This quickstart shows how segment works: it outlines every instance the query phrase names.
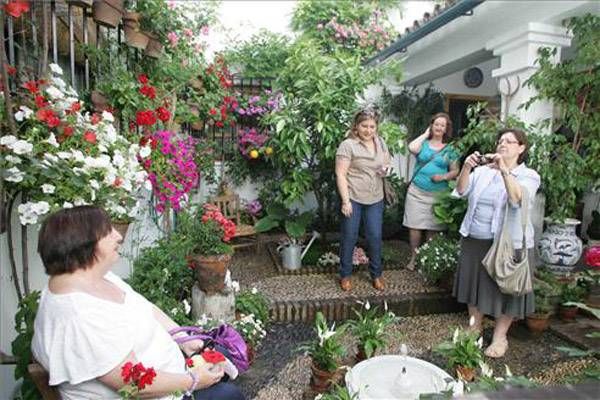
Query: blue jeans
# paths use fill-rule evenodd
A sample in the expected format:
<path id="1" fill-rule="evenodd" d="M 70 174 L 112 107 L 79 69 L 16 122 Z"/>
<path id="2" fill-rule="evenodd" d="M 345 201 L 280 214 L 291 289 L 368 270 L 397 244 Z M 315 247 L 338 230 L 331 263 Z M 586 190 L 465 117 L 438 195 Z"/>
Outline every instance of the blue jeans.
<path id="1" fill-rule="evenodd" d="M 363 222 L 364 231 L 368 244 L 367 254 L 369 258 L 369 273 L 373 279 L 381 276 L 382 272 L 381 256 L 382 252 L 382 226 L 383 220 L 384 200 L 368 205 L 362 204 L 351 200 L 352 209 L 352 213 L 348 218 L 342 215 L 341 226 L 340 259 L 340 276 L 343 278 L 352 275 L 352 259 L 353 251 L 358 239 L 359 230 L 361 222 Z"/>

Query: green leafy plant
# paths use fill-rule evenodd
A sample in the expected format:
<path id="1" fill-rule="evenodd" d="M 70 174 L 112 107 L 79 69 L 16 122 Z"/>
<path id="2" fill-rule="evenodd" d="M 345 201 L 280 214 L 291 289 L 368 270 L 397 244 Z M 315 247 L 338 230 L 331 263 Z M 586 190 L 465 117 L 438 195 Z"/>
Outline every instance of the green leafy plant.
<path id="1" fill-rule="evenodd" d="M 317 312 L 315 320 L 315 330 L 317 334 L 317 338 L 307 344 L 300 346 L 300 350 L 306 351 L 308 355 L 312 358 L 315 367 L 325 371 L 332 372 L 336 371 L 339 366 L 339 362 L 345 354 L 344 346 L 340 343 L 339 338 L 346 329 L 343 325 L 335 329 L 335 322 L 330 329 L 325 318 L 321 312 Z"/>
<path id="2" fill-rule="evenodd" d="M 302 239 L 306 233 L 306 229 L 313 219 L 313 214 L 309 211 L 300 214 L 290 212 L 286 207 L 278 203 L 268 205 L 266 210 L 267 215 L 256 222 L 255 226 L 256 232 L 266 232 L 278 227 L 284 228 L 292 243 L 297 243 L 302 240 Z"/>
<path id="3" fill-rule="evenodd" d="M 416 264 L 420 272 L 427 282 L 437 283 L 443 279 L 450 279 L 450 277 L 456 270 L 458 265 L 459 245 L 457 240 L 440 233 L 432 238 L 417 249 Z"/>
<path id="4" fill-rule="evenodd" d="M 237 43 L 225 51 L 224 57 L 234 68 L 239 69 L 241 74 L 246 78 L 256 77 L 260 78 L 277 76 L 280 70 L 284 68 L 286 59 L 289 55 L 290 41 L 288 37 L 262 29 L 257 33 L 253 34 L 249 39 Z"/>
<path id="5" fill-rule="evenodd" d="M 461 328 L 457 327 L 454 332 L 451 340 L 444 341 L 435 347 L 434 352 L 442 355 L 447 358 L 447 363 L 449 368 L 453 368 L 458 366 L 470 368 L 476 368 L 483 360 L 482 346 L 483 338 L 479 336 L 479 332 L 470 332 Z"/>
<path id="6" fill-rule="evenodd" d="M 492 392 L 505 390 L 511 388 L 537 388 L 539 385 L 525 376 L 514 376 L 507 365 L 504 377 L 494 377 L 492 369 L 485 363 L 481 362 L 480 367 L 481 373 L 475 381 L 466 385 L 466 389 L 469 393 L 482 392 Z"/>
<path id="7" fill-rule="evenodd" d="M 585 288 L 577 284 L 577 282 L 565 282 L 562 286 L 560 294 L 561 305 L 565 305 L 570 302 L 580 302 L 585 297 L 586 293 Z"/>
<path id="8" fill-rule="evenodd" d="M 460 223 L 461 224 L 468 207 L 467 200 L 463 198 L 456 198 L 451 195 L 452 192 L 456 186 L 456 181 L 451 181 L 447 190 L 442 191 L 436 195 L 433 210 L 436 220 L 447 226 L 449 235 L 456 237 L 459 236 Z"/>
<path id="9" fill-rule="evenodd" d="M 187 244 L 189 249 L 189 254 L 198 254 L 208 256 L 214 255 L 233 254 L 233 249 L 231 245 L 227 243 L 232 236 L 231 227 L 235 230 L 235 225 L 232 221 L 225 219 L 221 213 L 212 205 L 205 204 L 204 206 L 182 212 L 178 214 L 178 221 L 173 240 L 179 240 Z"/>
<path id="10" fill-rule="evenodd" d="M 266 327 L 269 321 L 269 306 L 266 297 L 255 289 L 243 291 L 237 294 L 235 300 L 235 310 L 241 314 L 248 315 L 254 315 L 256 319 L 260 320 Z"/>
<path id="11" fill-rule="evenodd" d="M 37 291 L 33 291 L 19 302 L 17 313 L 15 315 L 15 328 L 17 335 L 11 344 L 11 350 L 16 359 L 16 364 L 14 374 L 16 380 L 23 378 L 23 382 L 20 388 L 20 395 L 22 400 L 36 400 L 42 398 L 34 383 L 29 376 L 27 369 L 32 360 L 31 343 L 34 333 L 34 322 L 38 307 L 41 292 Z"/>
<path id="12" fill-rule="evenodd" d="M 399 321 L 399 318 L 395 316 L 393 312 L 387 310 L 387 303 L 384 303 L 384 312 L 379 315 L 379 310 L 377 306 L 372 307 L 368 301 L 362 303 L 363 307 L 359 310 L 352 308 L 356 318 L 348 321 L 349 330 L 357 339 L 360 347 L 364 352 L 367 358 L 371 357 L 377 349 L 381 348 L 387 344 L 387 339 L 390 334 L 387 328 L 391 325 Z"/>
<path id="13" fill-rule="evenodd" d="M 314 400 L 354 400 L 358 399 L 358 393 L 351 395 L 346 387 L 339 385 L 334 383 L 332 387 L 329 392 L 318 395 Z"/>

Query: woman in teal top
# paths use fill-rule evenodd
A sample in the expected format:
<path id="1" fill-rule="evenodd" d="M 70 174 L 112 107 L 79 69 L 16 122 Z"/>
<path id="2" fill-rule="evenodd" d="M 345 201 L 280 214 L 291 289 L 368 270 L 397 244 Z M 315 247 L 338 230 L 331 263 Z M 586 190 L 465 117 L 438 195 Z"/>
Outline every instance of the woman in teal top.
<path id="1" fill-rule="evenodd" d="M 411 252 L 411 259 L 407 268 L 413 271 L 416 252 L 422 241 L 424 230 L 427 239 L 431 238 L 436 232 L 445 230 L 445 226 L 439 223 L 434 217 L 433 208 L 435 197 L 439 192 L 448 188 L 448 181 L 456 178 L 459 172 L 458 161 L 459 156 L 456 152 L 448 143 L 452 133 L 452 123 L 447 113 L 438 113 L 432 117 L 430 125 L 424 133 L 412 141 L 408 147 L 410 152 L 416 156 L 417 161 L 412 179 L 407 192 L 403 225 L 409 228 L 409 233 Z"/>

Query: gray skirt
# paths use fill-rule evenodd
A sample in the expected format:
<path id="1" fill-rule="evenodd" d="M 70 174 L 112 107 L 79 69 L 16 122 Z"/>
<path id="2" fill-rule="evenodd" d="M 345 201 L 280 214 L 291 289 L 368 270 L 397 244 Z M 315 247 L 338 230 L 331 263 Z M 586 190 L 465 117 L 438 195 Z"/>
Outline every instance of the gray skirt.
<path id="1" fill-rule="evenodd" d="M 420 189 L 413 184 L 411 184 L 408 189 L 405 201 L 405 208 L 404 212 L 403 225 L 409 228 L 413 229 L 437 231 L 444 231 L 447 227 L 444 225 L 439 223 L 436 219 L 433 212 L 433 206 L 435 202 L 435 196 L 439 193 L 435 192 L 428 192 Z"/>
<path id="2" fill-rule="evenodd" d="M 454 282 L 453 295 L 459 302 L 474 306 L 483 314 L 498 317 L 503 314 L 522 320 L 526 315 L 533 313 L 535 309 L 534 292 L 521 296 L 512 296 L 501 293 L 496 283 L 489 275 L 482 264 L 482 261 L 492 244 L 492 240 L 475 239 L 470 237 L 462 237 L 460 245 L 460 252 L 457 271 Z M 535 265 L 532 262 L 533 249 L 529 249 L 528 254 L 531 266 Z M 533 275 L 533 267 L 530 271 Z"/>

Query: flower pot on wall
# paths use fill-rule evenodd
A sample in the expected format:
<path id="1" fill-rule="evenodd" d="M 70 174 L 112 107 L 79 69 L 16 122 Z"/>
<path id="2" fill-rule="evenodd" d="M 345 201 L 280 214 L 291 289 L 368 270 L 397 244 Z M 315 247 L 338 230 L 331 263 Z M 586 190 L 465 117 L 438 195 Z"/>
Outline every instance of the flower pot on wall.
<path id="1" fill-rule="evenodd" d="M 84 7 L 91 7 L 93 4 L 94 0 L 67 0 L 67 3 L 73 5 Z"/>
<path id="2" fill-rule="evenodd" d="M 120 233 L 124 241 L 125 238 L 130 224 L 129 223 L 117 222 L 112 222 L 112 226 Z"/>
<path id="3" fill-rule="evenodd" d="M 212 294 L 220 292 L 225 288 L 225 277 L 232 258 L 232 256 L 228 254 L 221 255 L 210 256 L 200 255 L 192 255 L 188 256 L 188 263 L 196 272 L 196 280 L 198 285 L 201 290 L 208 294 Z"/>
<path id="4" fill-rule="evenodd" d="M 149 41 L 149 37 L 145 33 L 140 30 L 140 26 L 139 22 L 140 14 L 136 12 L 128 12 L 130 11 L 124 13 L 123 20 L 123 27 L 125 35 L 126 43 L 130 46 L 142 50 L 146 48 Z"/>
<path id="5" fill-rule="evenodd" d="M 559 273 L 564 273 L 571 272 L 575 264 L 581 256 L 582 252 L 582 243 L 581 239 L 577 237 L 575 230 L 580 221 L 575 219 L 566 219 L 563 224 L 546 219 L 547 227 L 543 233 L 538 244 L 538 250 L 542 261 L 553 271 Z"/>
<path id="6" fill-rule="evenodd" d="M 146 32 L 145 34 L 150 38 L 144 52 L 145 55 L 154 58 L 159 58 L 162 54 L 163 49 L 163 45 L 157 36 Z"/>
<path id="7" fill-rule="evenodd" d="M 92 7 L 93 11 L 93 17 L 96 23 L 109 27 L 114 28 L 118 26 L 123 14 L 123 6 L 124 0 L 95 0 Z"/>
<path id="8" fill-rule="evenodd" d="M 97 90 L 93 90 L 91 93 L 91 101 L 94 107 L 94 111 L 100 112 L 104 111 L 108 105 L 108 99 L 101 92 Z"/>

